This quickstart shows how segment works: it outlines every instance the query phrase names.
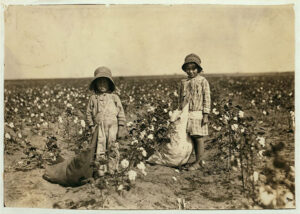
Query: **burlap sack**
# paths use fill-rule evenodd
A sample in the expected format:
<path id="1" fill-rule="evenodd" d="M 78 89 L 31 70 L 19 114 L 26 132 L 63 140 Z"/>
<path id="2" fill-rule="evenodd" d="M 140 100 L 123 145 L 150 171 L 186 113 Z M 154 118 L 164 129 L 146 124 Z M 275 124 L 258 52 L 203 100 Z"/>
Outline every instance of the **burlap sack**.
<path id="1" fill-rule="evenodd" d="M 168 143 L 159 151 L 158 151 L 148 158 L 147 163 L 157 164 L 174 167 L 180 166 L 187 163 L 189 159 L 193 149 L 193 145 L 190 136 L 186 132 L 187 123 L 189 114 L 188 109 L 188 105 L 186 105 L 182 111 L 177 110 L 172 114 L 171 118 L 171 122 L 174 122 L 175 128 L 174 132 L 170 133 L 170 143 Z"/>
<path id="2" fill-rule="evenodd" d="M 80 182 L 93 176 L 93 167 L 92 162 L 94 161 L 94 157 L 96 148 L 97 136 L 98 132 L 99 131 L 95 130 L 92 137 L 91 141 L 90 146 L 87 150 L 76 156 L 70 159 L 68 159 L 61 163 L 51 166 L 47 166 L 44 173 L 43 178 L 50 182 L 59 184 L 65 186 L 77 186 L 82 184 Z"/>

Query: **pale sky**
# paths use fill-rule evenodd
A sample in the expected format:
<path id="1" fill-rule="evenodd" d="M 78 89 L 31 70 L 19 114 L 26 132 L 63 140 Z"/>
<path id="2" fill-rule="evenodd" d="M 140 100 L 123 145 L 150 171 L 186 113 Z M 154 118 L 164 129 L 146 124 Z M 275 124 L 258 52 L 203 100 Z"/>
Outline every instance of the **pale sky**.
<path id="1" fill-rule="evenodd" d="M 294 71 L 294 53 L 295 49 L 294 24 L 294 10 L 292 5 L 270 6 L 232 6 L 210 5 L 175 5 L 171 6 L 157 5 L 117 5 L 108 7 L 101 5 L 48 5 L 46 6 L 9 6 L 5 13 L 5 79 L 44 78 L 67 78 L 92 77 L 95 69 L 99 66 L 107 66 L 112 70 L 113 76 L 179 74 L 183 74 L 181 67 L 185 56 L 190 53 L 195 53 L 200 56 L 204 70 L 207 74 L 214 73 L 242 73 L 280 71 Z"/>

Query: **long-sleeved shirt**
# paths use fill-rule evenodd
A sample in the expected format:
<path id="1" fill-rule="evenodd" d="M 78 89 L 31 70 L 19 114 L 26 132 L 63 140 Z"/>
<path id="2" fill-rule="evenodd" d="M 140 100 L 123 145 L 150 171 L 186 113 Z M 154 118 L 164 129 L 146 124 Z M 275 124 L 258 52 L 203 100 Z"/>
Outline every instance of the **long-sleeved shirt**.
<path id="1" fill-rule="evenodd" d="M 211 107 L 210 89 L 209 84 L 205 77 L 204 77 L 200 75 L 195 76 L 197 77 L 184 79 L 181 81 L 179 95 L 179 107 L 182 109 L 185 104 L 189 103 L 189 111 L 203 111 L 203 113 L 210 113 Z"/>
<path id="2" fill-rule="evenodd" d="M 98 113 L 103 114 L 103 118 L 109 118 L 116 119 L 119 126 L 120 125 L 125 125 L 126 121 L 124 110 L 122 104 L 118 95 L 109 93 L 103 93 L 105 94 L 93 95 L 91 96 L 88 103 L 87 108 L 86 115 L 87 125 L 92 126 L 96 124 L 95 118 Z"/>

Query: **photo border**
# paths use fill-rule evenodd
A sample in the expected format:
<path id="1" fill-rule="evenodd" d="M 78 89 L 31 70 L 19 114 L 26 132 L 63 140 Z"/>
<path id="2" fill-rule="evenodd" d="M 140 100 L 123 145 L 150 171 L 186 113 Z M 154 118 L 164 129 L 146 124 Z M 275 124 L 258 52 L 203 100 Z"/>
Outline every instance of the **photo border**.
<path id="1" fill-rule="evenodd" d="M 299 50 L 300 38 L 299 34 L 300 30 L 299 15 L 299 1 L 295 0 L 214 0 L 211 1 L 207 0 L 128 0 L 67 0 L 1 0 L 0 15 L 1 38 L 0 43 L 0 72 L 0 80 L 1 84 L 0 91 L 0 108 L 3 113 L 4 97 L 4 12 L 9 5 L 61 5 L 78 4 L 82 5 L 91 4 L 104 4 L 108 5 L 113 4 L 132 5 L 136 4 L 138 5 L 147 4 L 170 5 L 192 4 L 229 5 L 279 5 L 294 4 L 295 16 L 295 94 L 295 109 L 296 127 L 300 126 L 300 115 L 298 110 L 299 102 L 298 94 L 300 85 L 296 84 L 300 80 L 299 73 Z M 257 213 L 299 213 L 299 184 L 299 156 L 300 152 L 298 142 L 299 136 L 299 132 L 295 131 L 295 163 L 296 209 L 268 210 L 183 210 L 179 211 L 175 210 L 65 210 L 51 209 L 29 208 L 3 208 L 4 196 L 3 179 L 0 180 L 0 188 L 1 192 L 0 199 L 1 206 L 0 213 L 18 213 L 22 212 L 31 213 L 72 213 L 76 212 L 85 213 L 142 213 L 190 213 L 194 212 L 201 213 Z M 3 159 L 4 149 L 3 139 L 4 133 L 4 115 L 0 113 L 0 124 L 1 148 L 0 148 L 2 161 Z M 1 161 L 0 167 L 2 178 L 4 175 L 4 163 Z"/>

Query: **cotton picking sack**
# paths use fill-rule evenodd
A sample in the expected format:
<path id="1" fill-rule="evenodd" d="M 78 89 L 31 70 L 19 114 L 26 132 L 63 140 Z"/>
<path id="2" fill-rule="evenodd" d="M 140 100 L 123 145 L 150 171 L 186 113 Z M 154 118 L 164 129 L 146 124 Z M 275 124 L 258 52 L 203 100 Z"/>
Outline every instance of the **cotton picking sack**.
<path id="1" fill-rule="evenodd" d="M 186 133 L 187 123 L 189 115 L 188 108 L 188 104 L 181 110 L 183 111 L 175 110 L 171 116 L 170 121 L 175 123 L 175 129 L 170 135 L 170 143 L 167 143 L 163 148 L 152 155 L 152 156 L 146 161 L 150 163 L 157 164 L 174 167 L 183 165 L 187 163 L 192 152 L 193 148 L 192 142 L 190 136 Z"/>
<path id="2" fill-rule="evenodd" d="M 91 164 L 94 158 L 95 153 L 99 127 L 97 126 L 93 134 L 89 148 L 85 151 L 82 152 L 76 156 L 66 160 L 64 162 L 51 166 L 45 166 L 45 172 L 43 178 L 49 182 L 59 184 L 63 186 L 77 186 L 81 185 L 83 180 L 90 178 L 93 174 L 93 168 Z"/>

